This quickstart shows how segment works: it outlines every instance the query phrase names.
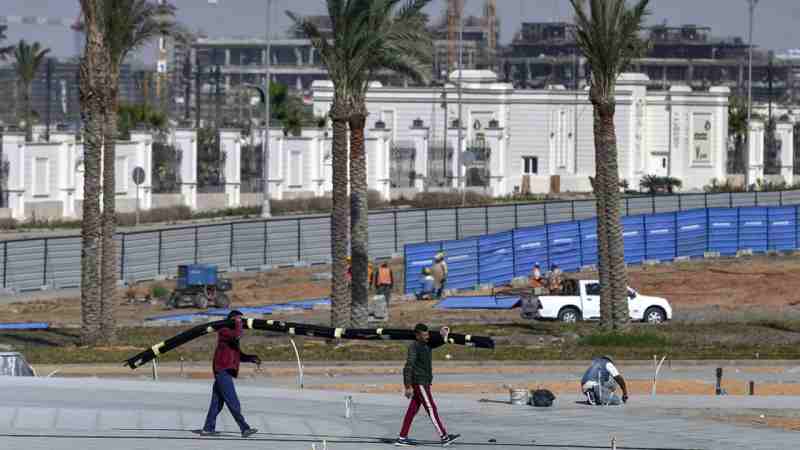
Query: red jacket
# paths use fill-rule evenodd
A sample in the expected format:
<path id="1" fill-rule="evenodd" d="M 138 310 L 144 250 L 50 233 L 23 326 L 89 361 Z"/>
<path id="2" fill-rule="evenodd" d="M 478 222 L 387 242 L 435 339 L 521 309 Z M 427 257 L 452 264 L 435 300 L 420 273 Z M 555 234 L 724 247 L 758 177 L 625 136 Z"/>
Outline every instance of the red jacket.
<path id="1" fill-rule="evenodd" d="M 235 317 L 235 329 L 223 328 L 218 331 L 218 340 L 213 362 L 213 371 L 216 373 L 226 370 L 230 372 L 233 377 L 237 377 L 240 364 L 241 361 L 248 362 L 254 361 L 255 356 L 243 354 L 239 346 L 239 340 L 243 333 L 243 324 L 240 317 Z"/>

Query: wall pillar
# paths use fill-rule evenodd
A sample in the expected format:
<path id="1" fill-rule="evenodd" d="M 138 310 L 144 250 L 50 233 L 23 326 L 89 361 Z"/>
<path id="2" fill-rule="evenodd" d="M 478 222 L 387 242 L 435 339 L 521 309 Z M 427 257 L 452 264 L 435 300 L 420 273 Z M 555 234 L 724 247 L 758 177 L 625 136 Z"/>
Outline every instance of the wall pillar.
<path id="1" fill-rule="evenodd" d="M 180 174 L 181 178 L 180 183 L 182 198 L 182 204 L 187 206 L 194 210 L 197 208 L 197 132 L 193 129 L 177 129 L 174 133 L 175 146 L 180 152 Z"/>
<path id="2" fill-rule="evenodd" d="M 789 122 L 782 122 L 777 124 L 777 128 L 776 132 L 781 143 L 780 158 L 781 163 L 780 168 L 780 173 L 784 180 L 788 184 L 792 184 L 794 179 L 793 170 L 794 148 L 794 141 L 793 124 Z"/>
<path id="3" fill-rule="evenodd" d="M 391 194 L 391 183 L 389 169 L 392 130 L 385 128 L 374 128 L 369 130 L 370 139 L 368 142 L 367 157 L 368 173 L 368 182 L 369 188 L 378 191 L 384 200 L 390 200 Z M 415 160 L 415 171 L 417 165 Z"/>
<path id="4" fill-rule="evenodd" d="M 270 198 L 276 200 L 283 200 L 283 184 L 285 175 L 284 166 L 284 156 L 285 138 L 281 129 L 271 127 L 270 132 L 269 159 L 269 170 L 267 182 L 270 183 Z"/>
<path id="5" fill-rule="evenodd" d="M 414 164 L 414 168 L 416 175 L 414 183 L 414 188 L 420 192 L 424 191 L 426 181 L 429 175 L 428 170 L 428 156 L 429 134 L 429 128 L 424 126 L 412 127 L 411 138 L 414 143 L 415 155 Z"/>
<path id="6" fill-rule="evenodd" d="M 509 193 L 506 189 L 505 164 L 506 158 L 506 147 L 507 139 L 505 139 L 505 130 L 502 128 L 489 128 L 484 130 L 487 143 L 491 150 L 489 161 L 490 179 L 490 189 L 491 195 L 495 197 L 505 195 Z"/>
<path id="7" fill-rule="evenodd" d="M 25 171 L 24 156 L 26 147 L 24 133 L 10 132 L 4 132 L 2 135 L 3 153 L 3 159 L 9 163 L 9 170 L 7 183 L 8 201 L 8 206 L 11 210 L 12 219 L 24 219 L 25 215 L 24 206 L 25 180 Z"/>
<path id="8" fill-rule="evenodd" d="M 224 172 L 226 204 L 227 207 L 238 207 L 241 203 L 240 199 L 241 179 L 241 132 L 238 130 L 220 130 L 220 149 L 224 156 Z"/>
<path id="9" fill-rule="evenodd" d="M 152 208 L 152 151 L 153 137 L 151 132 L 136 131 L 138 132 L 131 132 L 131 140 L 140 143 L 140 149 L 137 153 L 135 165 L 143 168 L 145 175 L 144 181 L 139 187 L 140 210 L 148 210 Z"/>
<path id="10" fill-rule="evenodd" d="M 759 120 L 753 120 L 749 123 L 748 146 L 748 167 L 746 168 L 748 176 L 748 184 L 754 184 L 758 179 L 762 179 L 764 175 L 764 123 Z"/>

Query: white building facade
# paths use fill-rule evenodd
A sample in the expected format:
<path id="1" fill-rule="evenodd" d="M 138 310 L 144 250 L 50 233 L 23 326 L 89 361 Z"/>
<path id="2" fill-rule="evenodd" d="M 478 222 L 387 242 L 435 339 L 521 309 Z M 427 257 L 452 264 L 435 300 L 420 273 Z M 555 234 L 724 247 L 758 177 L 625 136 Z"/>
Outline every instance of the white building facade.
<path id="1" fill-rule="evenodd" d="M 487 170 L 486 192 L 497 197 L 520 191 L 537 193 L 591 190 L 589 179 L 595 172 L 593 132 L 593 110 L 586 91 L 569 91 L 558 85 L 546 90 L 514 90 L 510 84 L 499 83 L 494 73 L 487 71 L 463 71 L 461 94 L 461 150 L 487 146 L 490 155 L 484 165 Z M 725 178 L 729 89 L 715 86 L 706 92 L 692 92 L 689 87 L 675 86 L 668 91 L 646 91 L 647 76 L 627 73 L 619 79 L 616 94 L 617 104 L 615 122 L 617 133 L 620 175 L 633 188 L 637 188 L 642 177 L 648 175 L 671 176 L 682 180 L 684 190 L 700 189 L 713 179 Z M 440 88 L 371 88 L 367 97 L 368 123 L 384 122 L 393 144 L 415 148 L 414 170 L 418 180 L 417 189 L 424 189 L 430 161 L 428 150 L 432 141 L 445 141 L 450 148 L 459 148 L 459 129 L 454 121 L 459 115 L 457 77 L 454 72 L 446 89 Z M 314 110 L 316 115 L 323 115 L 329 110 L 333 95 L 332 83 L 323 81 L 314 83 Z M 457 156 L 447 163 L 459 177 L 470 179 L 466 165 L 459 163 Z M 455 177 L 450 177 L 450 184 L 456 185 Z M 462 155 L 462 162 L 473 159 Z"/>

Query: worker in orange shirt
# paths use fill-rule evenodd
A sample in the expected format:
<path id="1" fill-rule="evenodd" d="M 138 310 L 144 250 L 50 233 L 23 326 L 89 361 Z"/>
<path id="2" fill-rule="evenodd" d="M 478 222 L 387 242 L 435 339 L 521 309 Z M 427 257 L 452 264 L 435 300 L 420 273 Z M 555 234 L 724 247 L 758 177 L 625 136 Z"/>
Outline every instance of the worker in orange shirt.
<path id="1" fill-rule="evenodd" d="M 544 288 L 544 281 L 542 275 L 541 269 L 538 263 L 533 266 L 530 278 L 530 286 L 533 288 Z"/>
<path id="2" fill-rule="evenodd" d="M 394 282 L 393 277 L 393 273 L 386 260 L 384 261 L 373 274 L 372 283 L 376 290 L 377 295 L 383 295 L 386 301 L 387 306 L 389 305 Z"/>

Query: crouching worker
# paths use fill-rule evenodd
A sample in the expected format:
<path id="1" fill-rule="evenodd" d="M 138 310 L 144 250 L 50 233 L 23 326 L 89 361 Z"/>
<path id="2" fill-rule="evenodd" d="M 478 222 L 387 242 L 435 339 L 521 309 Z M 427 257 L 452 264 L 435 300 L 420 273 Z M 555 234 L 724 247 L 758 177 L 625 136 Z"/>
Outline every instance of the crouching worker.
<path id="1" fill-rule="evenodd" d="M 417 300 L 429 300 L 433 299 L 436 290 L 435 285 L 435 281 L 432 275 L 430 268 L 426 268 L 428 267 L 422 269 L 421 276 L 421 282 L 422 286 L 420 290 L 415 293 Z"/>
<path id="2" fill-rule="evenodd" d="M 609 356 L 603 356 L 602 357 L 594 358 L 591 365 L 584 374 L 581 381 L 582 390 L 587 399 L 589 405 L 620 405 L 620 399 L 615 392 L 618 385 L 621 389 L 623 394 L 621 400 L 624 404 L 628 399 L 628 390 L 624 379 Z"/>
<path id="3" fill-rule="evenodd" d="M 243 437 L 248 437 L 256 433 L 257 429 L 250 427 L 241 413 L 241 406 L 235 389 L 234 380 L 238 375 L 240 361 L 254 363 L 260 365 L 261 361 L 258 356 L 245 354 L 241 351 L 239 342 L 243 332 L 242 313 L 237 310 L 229 312 L 228 319 L 234 319 L 234 328 L 223 328 L 218 331 L 218 340 L 213 362 L 213 369 L 215 380 L 212 392 L 212 397 L 204 427 L 199 434 L 206 435 L 215 435 L 220 434 L 215 430 L 217 417 L 225 405 L 226 406 L 239 427 Z"/>

